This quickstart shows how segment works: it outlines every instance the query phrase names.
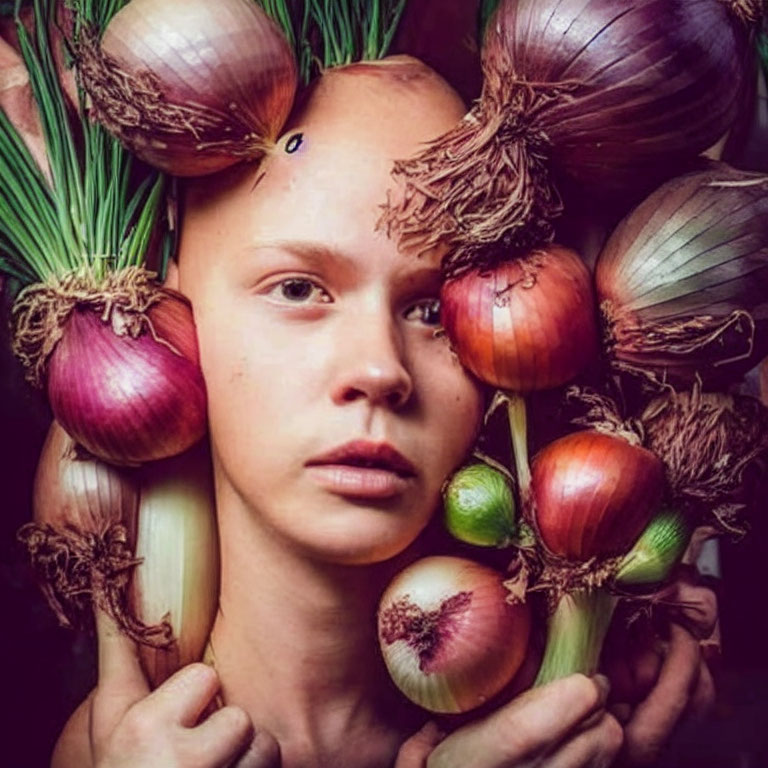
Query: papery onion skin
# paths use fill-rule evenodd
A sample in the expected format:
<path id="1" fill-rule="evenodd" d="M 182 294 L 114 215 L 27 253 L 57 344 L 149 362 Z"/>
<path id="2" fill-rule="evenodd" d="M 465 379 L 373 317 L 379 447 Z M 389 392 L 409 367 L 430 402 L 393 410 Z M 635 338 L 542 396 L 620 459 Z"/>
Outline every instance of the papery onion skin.
<path id="1" fill-rule="evenodd" d="M 65 326 L 63 335 L 49 359 L 47 388 L 50 405 L 57 419 L 72 437 L 94 455 L 112 463 L 130 465 L 167 457 L 182 452 L 201 439 L 206 429 L 206 393 L 198 356 L 194 321 L 189 303 L 180 294 L 165 290 L 164 297 L 147 311 L 147 329 L 136 338 L 118 334 L 94 310 L 75 308 Z"/>
<path id="2" fill-rule="evenodd" d="M 660 460 L 649 451 L 620 438 L 590 430 L 583 430 L 558 439 L 548 445 L 535 456 L 532 465 L 532 490 L 535 503 L 535 519 L 540 540 L 551 554 L 570 561 L 584 562 L 594 557 L 603 558 L 623 554 L 639 536 L 660 504 L 664 488 L 664 469 Z"/>
<path id="3" fill-rule="evenodd" d="M 463 365 L 482 381 L 493 386 L 520 394 L 559 386 L 583 371 L 597 357 L 598 343 L 597 318 L 590 273 L 575 251 L 556 245 L 535 250 L 524 258 L 504 262 L 489 270 L 474 270 L 445 282 L 441 292 L 441 320 L 452 345 Z"/>
<path id="4" fill-rule="evenodd" d="M 127 635 L 138 642 L 162 647 L 170 642 L 170 626 L 160 617 L 157 624 L 143 624 L 128 606 L 128 590 L 131 574 L 137 563 L 134 552 L 138 498 L 136 480 L 132 473 L 105 464 L 83 453 L 59 424 L 53 422 L 44 444 L 35 479 L 33 500 L 35 522 L 24 525 L 19 532 L 19 538 L 26 547 L 47 601 L 63 626 L 78 628 L 92 626 L 94 609 L 106 612 Z"/>
<path id="5" fill-rule="evenodd" d="M 516 674 L 525 657 L 530 631 L 530 611 L 525 603 L 510 603 L 501 573 L 467 559 L 447 556 L 434 556 L 417 561 L 395 577 L 381 598 L 378 617 L 379 639 L 385 662 L 395 683 L 408 698 L 430 711 L 448 713 L 464 712 L 479 706 L 501 690 Z"/>
<path id="6" fill-rule="evenodd" d="M 123 76 L 110 83 L 93 64 L 94 56 L 81 57 L 80 68 L 85 89 L 92 98 L 94 115 L 135 154 L 157 168 L 179 176 L 198 176 L 221 170 L 245 159 L 256 159 L 275 142 L 291 109 L 297 86 L 297 68 L 291 48 L 278 26 L 252 0 L 161 0 L 132 0 L 115 15 L 102 36 L 100 51 L 137 82 L 126 88 Z M 135 94 L 155 90 L 156 96 L 145 104 Z"/>
<path id="7" fill-rule="evenodd" d="M 488 25 L 483 49 L 484 93 L 461 123 L 418 155 L 395 164 L 395 175 L 407 188 L 401 199 L 386 206 L 381 220 L 408 247 L 425 250 L 440 242 L 450 249 L 444 269 L 450 274 L 499 262 L 504 250 L 521 251 L 552 239 L 552 222 L 563 210 L 555 176 L 560 175 L 589 189 L 591 194 L 621 192 L 638 195 L 672 175 L 725 134 L 737 115 L 743 81 L 754 74 L 753 32 L 719 0 L 503 0 Z"/>
<path id="8" fill-rule="evenodd" d="M 614 367 L 678 385 L 691 385 L 698 380 L 721 384 L 736 380 L 768 353 L 768 177 L 736 171 L 720 163 L 707 171 L 684 175 L 662 186 L 624 219 L 609 240 L 597 261 L 596 283 L 608 353 Z"/>
<path id="9" fill-rule="evenodd" d="M 142 562 L 134 571 L 130 592 L 130 603 L 135 614 L 148 624 L 166 621 L 173 630 L 174 643 L 167 647 L 139 646 L 139 654 L 150 684 L 155 687 L 184 665 L 201 660 L 218 604 L 219 558 L 211 461 L 207 448 L 200 444 L 180 456 L 147 465 L 138 472 L 140 489 L 136 555 Z"/>
<path id="10" fill-rule="evenodd" d="M 686 157 L 691 158 L 715 143 L 727 131 L 738 113 L 742 85 L 753 72 L 754 59 L 749 28 L 735 17 L 723 0 L 598 0 L 587 3 L 576 0 L 504 0 L 488 26 L 483 55 L 492 61 L 506 50 L 514 72 L 529 83 L 574 83 L 578 86 L 542 108 L 534 122 L 546 137 L 552 164 L 582 184 L 605 188 L 633 189 L 664 177 Z"/>

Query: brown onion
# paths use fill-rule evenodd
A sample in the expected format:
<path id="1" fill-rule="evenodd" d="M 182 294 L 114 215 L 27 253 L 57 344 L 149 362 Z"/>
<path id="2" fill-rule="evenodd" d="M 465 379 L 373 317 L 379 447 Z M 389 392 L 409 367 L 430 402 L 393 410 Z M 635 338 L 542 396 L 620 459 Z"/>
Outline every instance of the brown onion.
<path id="1" fill-rule="evenodd" d="M 535 521 L 540 540 L 553 555 L 573 561 L 586 561 L 594 557 L 602 558 L 624 553 L 638 537 L 659 505 L 664 489 L 664 470 L 661 461 L 651 452 L 622 438 L 590 430 L 583 430 L 563 437 L 549 444 L 536 455 L 532 463 L 532 489 L 535 505 Z"/>
<path id="2" fill-rule="evenodd" d="M 472 271 L 445 283 L 441 293 L 441 320 L 448 336 L 463 365 L 482 381 L 498 388 L 523 393 L 560 386 L 578 374 L 595 359 L 598 347 L 596 309 L 589 271 L 576 253 L 561 246 L 552 245 L 534 251 L 522 258 L 501 263 L 493 269 Z"/>
<path id="3" fill-rule="evenodd" d="M 619 225 L 599 257 L 596 269 L 596 285 L 609 357 L 616 370 L 639 374 L 645 378 L 689 385 L 698 379 L 721 383 L 736 380 L 768 353 L 768 177 L 734 170 L 720 163 L 705 171 L 688 174 L 671 181 L 652 194 Z"/>
<path id="4" fill-rule="evenodd" d="M 381 598 L 378 615 L 379 640 L 386 664 L 394 682 L 407 697 L 421 706 L 435 712 L 464 712 L 481 705 L 510 682 L 522 664 L 526 653 L 530 631 L 530 611 L 525 603 L 513 603 L 503 583 L 503 575 L 487 567 L 463 558 L 443 556 L 423 558 L 402 571 L 390 584 Z"/>
<path id="5" fill-rule="evenodd" d="M 441 292 L 441 320 L 454 349 L 463 365 L 482 381 L 503 390 L 508 403 L 508 411 L 518 483 L 524 505 L 528 494 L 529 476 L 527 445 L 527 417 L 522 394 L 561 385 L 585 369 L 597 356 L 598 345 L 596 311 L 589 271 L 575 252 L 557 245 L 550 245 L 533 251 L 521 258 L 501 263 L 492 268 L 472 270 L 445 282 Z"/>
<path id="6" fill-rule="evenodd" d="M 293 53 L 281 30 L 253 0 L 132 0 L 111 19 L 99 45 L 85 34 L 78 49 L 78 70 L 82 84 L 91 98 L 93 115 L 134 153 L 157 168 L 180 176 L 197 176 L 218 171 L 242 160 L 257 159 L 274 144 L 291 109 L 297 85 L 297 72 Z"/>
<path id="7" fill-rule="evenodd" d="M 560 197 L 551 177 L 553 170 L 589 188 L 590 193 L 649 189 L 720 138 L 737 116 L 743 82 L 754 74 L 753 18 L 731 12 L 740 4 L 760 9 L 757 0 L 744 3 L 703 0 L 694 4 L 679 0 L 502 0 L 487 28 L 483 51 L 484 86 L 482 96 L 463 122 L 415 158 L 397 163 L 395 173 L 407 186 L 405 196 L 386 209 L 383 222 L 399 233 L 405 246 L 425 248 L 444 242 L 451 250 L 445 266 L 451 272 L 496 261 L 500 256 L 498 245 L 522 250 L 552 238 L 552 221 L 561 211 Z"/>
<path id="8" fill-rule="evenodd" d="M 106 324 L 100 312 L 89 308 L 74 308 L 63 329 L 63 333 L 48 362 L 47 389 L 50 404 L 56 418 L 72 437 L 95 456 L 117 464 L 136 464 L 174 455 L 185 450 L 202 438 L 206 428 L 206 401 L 205 386 L 199 366 L 195 328 L 190 304 L 180 294 L 164 290 L 161 299 L 146 311 L 137 336 L 121 327 L 121 316 L 113 311 L 112 323 Z"/>
<path id="9" fill-rule="evenodd" d="M 91 626 L 94 606 L 106 611 L 130 637 L 143 643 L 164 645 L 170 642 L 170 627 L 160 618 L 157 625 L 145 625 L 128 608 L 128 589 L 131 575 L 138 562 L 134 555 L 138 498 L 136 478 L 125 470 L 116 469 L 84 454 L 55 421 L 50 429 L 41 454 L 34 485 L 34 522 L 20 528 L 19 537 L 26 546 L 48 602 L 63 625 L 72 627 Z"/>

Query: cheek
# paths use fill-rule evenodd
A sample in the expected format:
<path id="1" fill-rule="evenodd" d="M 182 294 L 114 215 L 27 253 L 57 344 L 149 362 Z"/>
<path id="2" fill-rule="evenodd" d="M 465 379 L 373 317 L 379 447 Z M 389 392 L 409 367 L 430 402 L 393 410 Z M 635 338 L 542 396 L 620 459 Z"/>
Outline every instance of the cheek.
<path id="1" fill-rule="evenodd" d="M 475 442 L 482 420 L 484 399 L 482 389 L 464 370 L 451 355 L 439 368 L 423 373 L 426 377 L 423 389 L 429 425 L 428 433 L 431 444 L 428 449 L 441 459 L 438 471 L 443 473 L 443 478 L 462 461 Z"/>

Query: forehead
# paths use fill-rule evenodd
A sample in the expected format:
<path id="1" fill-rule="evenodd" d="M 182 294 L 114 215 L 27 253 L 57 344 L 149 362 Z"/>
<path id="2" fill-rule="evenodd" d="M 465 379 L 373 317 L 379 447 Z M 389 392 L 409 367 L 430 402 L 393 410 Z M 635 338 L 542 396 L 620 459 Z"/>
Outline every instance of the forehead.
<path id="1" fill-rule="evenodd" d="M 282 241 L 322 243 L 342 253 L 393 256 L 398 253 L 397 245 L 377 225 L 388 194 L 399 194 L 392 176 L 393 161 L 413 155 L 428 141 L 453 125 L 463 113 L 463 106 L 454 93 L 421 64 L 415 67 L 409 61 L 394 68 L 398 74 L 382 76 L 380 68 L 370 66 L 324 76 L 293 116 L 283 136 L 260 164 L 242 167 L 189 185 L 182 242 L 201 242 L 214 234 L 220 246 L 229 251 L 233 245 L 247 247 L 260 241 Z"/>

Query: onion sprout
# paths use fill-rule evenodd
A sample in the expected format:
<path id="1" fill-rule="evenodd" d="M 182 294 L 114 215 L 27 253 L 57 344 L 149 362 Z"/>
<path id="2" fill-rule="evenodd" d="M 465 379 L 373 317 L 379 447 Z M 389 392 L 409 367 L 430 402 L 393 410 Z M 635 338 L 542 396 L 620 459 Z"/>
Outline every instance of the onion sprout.
<path id="1" fill-rule="evenodd" d="M 74 119 L 62 88 L 53 54 L 54 40 L 49 32 L 57 26 L 56 3 L 51 0 L 34 0 L 34 32 L 28 33 L 20 18 L 22 0 L 15 0 L 14 11 L 21 53 L 29 74 L 31 90 L 38 107 L 50 170 L 49 182 L 7 116 L 0 112 L 0 269 L 26 284 L 55 280 L 74 272 L 87 271 L 99 280 L 108 271 L 143 265 L 161 206 L 165 181 L 161 174 L 149 171 L 138 186 L 133 181 L 133 158 L 81 109 L 78 119 Z M 75 36 L 84 24 L 103 26 L 123 4 L 125 0 L 83 0 L 76 5 Z"/>

